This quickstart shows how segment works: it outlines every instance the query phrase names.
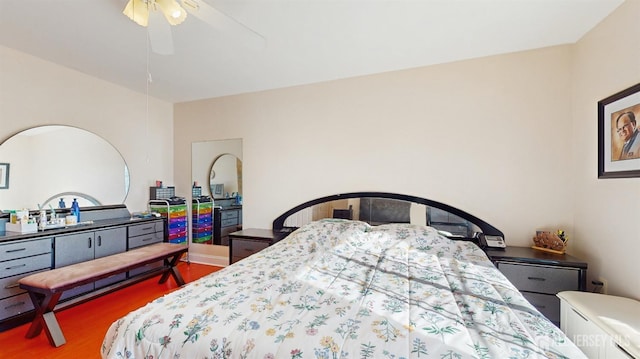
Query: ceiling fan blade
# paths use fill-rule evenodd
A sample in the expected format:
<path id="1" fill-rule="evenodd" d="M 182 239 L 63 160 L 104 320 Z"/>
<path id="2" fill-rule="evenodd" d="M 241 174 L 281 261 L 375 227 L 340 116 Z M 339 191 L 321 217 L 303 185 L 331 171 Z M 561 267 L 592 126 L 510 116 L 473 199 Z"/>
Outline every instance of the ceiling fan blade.
<path id="1" fill-rule="evenodd" d="M 253 49 L 260 50 L 264 48 L 266 44 L 266 39 L 261 35 L 252 29 L 225 14 L 201 0 L 181 0 L 183 7 L 193 15 L 214 28 L 223 32 L 225 36 L 230 37 L 240 42 L 246 46 Z"/>
<path id="2" fill-rule="evenodd" d="M 129 0 L 123 11 L 125 15 L 138 24 L 144 27 L 148 26 L 149 5 L 142 0 Z"/>
<path id="3" fill-rule="evenodd" d="M 149 11 L 148 30 L 148 34 L 151 46 L 152 52 L 162 55 L 170 55 L 174 53 L 173 42 L 172 38 L 171 25 L 165 20 L 163 15 L 158 11 Z"/>

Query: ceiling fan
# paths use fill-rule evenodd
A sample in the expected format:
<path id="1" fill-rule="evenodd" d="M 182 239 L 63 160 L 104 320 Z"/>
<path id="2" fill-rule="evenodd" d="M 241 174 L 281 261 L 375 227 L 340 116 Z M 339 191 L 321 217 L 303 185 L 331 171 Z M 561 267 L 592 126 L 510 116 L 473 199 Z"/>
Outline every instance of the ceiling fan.
<path id="1" fill-rule="evenodd" d="M 179 4 L 177 0 L 129 0 L 123 11 L 125 15 L 138 24 L 147 28 L 152 51 L 159 54 L 166 55 L 173 54 L 173 43 L 170 25 L 178 25 L 185 21 L 188 14 L 192 15 L 216 29 L 224 31 L 233 36 L 250 48 L 259 49 L 263 48 L 265 43 L 264 37 L 248 27 L 209 5 L 204 0 L 180 0 Z"/>

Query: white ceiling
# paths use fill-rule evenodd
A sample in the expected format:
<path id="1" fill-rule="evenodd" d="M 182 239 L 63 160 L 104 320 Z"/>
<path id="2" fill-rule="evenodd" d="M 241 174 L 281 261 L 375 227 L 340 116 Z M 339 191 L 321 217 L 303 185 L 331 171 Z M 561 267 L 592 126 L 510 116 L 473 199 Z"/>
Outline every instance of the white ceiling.
<path id="1" fill-rule="evenodd" d="M 228 28 L 215 29 L 194 16 L 188 17 L 184 23 L 172 28 L 174 55 L 149 54 L 147 63 L 147 30 L 121 14 L 128 0 L 0 0 L 0 44 L 120 85 L 146 94 L 147 65 L 151 74 L 150 95 L 171 102 L 180 102 L 324 81 L 564 44 L 574 43 L 621 4 L 623 0 L 294 0 L 204 0 L 209 4 L 256 31 L 267 40 L 261 50 L 247 46 L 239 33 Z"/>

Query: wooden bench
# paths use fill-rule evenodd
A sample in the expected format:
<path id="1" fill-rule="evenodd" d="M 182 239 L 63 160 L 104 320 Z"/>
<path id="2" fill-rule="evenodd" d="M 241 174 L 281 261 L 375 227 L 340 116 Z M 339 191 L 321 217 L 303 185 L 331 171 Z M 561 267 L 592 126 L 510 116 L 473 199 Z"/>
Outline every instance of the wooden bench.
<path id="1" fill-rule="evenodd" d="M 38 273 L 21 278 L 18 282 L 20 287 L 27 290 L 35 308 L 35 316 L 26 334 L 26 338 L 35 338 L 44 329 L 50 343 L 55 348 L 67 343 L 53 311 L 64 291 L 137 268 L 164 259 L 164 266 L 159 283 L 164 283 L 171 275 L 179 286 L 184 285 L 184 281 L 176 266 L 179 259 L 188 249 L 186 245 L 167 243 L 158 243 L 152 245 L 141 247 L 125 252 Z"/>

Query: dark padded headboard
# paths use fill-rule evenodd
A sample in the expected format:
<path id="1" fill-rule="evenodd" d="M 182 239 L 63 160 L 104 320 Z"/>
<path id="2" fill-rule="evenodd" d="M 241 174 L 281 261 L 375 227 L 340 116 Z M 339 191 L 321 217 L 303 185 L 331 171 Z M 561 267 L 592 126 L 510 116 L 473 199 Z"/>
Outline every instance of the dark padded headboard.
<path id="1" fill-rule="evenodd" d="M 360 200 L 360 218 L 366 218 L 371 223 L 410 223 L 410 209 L 411 203 L 409 202 L 384 198 L 370 197 L 365 197 Z"/>
<path id="2" fill-rule="evenodd" d="M 369 207 L 378 209 L 374 214 L 369 213 L 367 218 L 376 218 L 377 215 L 380 221 L 371 221 L 383 223 L 396 222 L 405 223 L 409 222 L 408 214 L 408 210 L 404 211 L 398 210 L 401 206 L 409 207 L 411 202 L 442 210 L 465 220 L 479 228 L 486 235 L 491 235 L 504 237 L 503 233 L 495 227 L 467 212 L 440 202 L 424 198 L 400 194 L 383 192 L 353 192 L 333 195 L 319 198 L 303 203 L 287 211 L 278 217 L 273 222 L 273 230 L 285 232 L 293 230 L 284 226 L 285 221 L 292 215 L 302 210 L 312 206 L 333 201 L 350 199 L 361 198 L 361 211 L 367 211 Z M 394 200 L 405 201 L 405 203 L 393 201 L 378 201 L 375 199 L 390 199 Z M 362 205 L 364 200 L 365 206 Z"/>

